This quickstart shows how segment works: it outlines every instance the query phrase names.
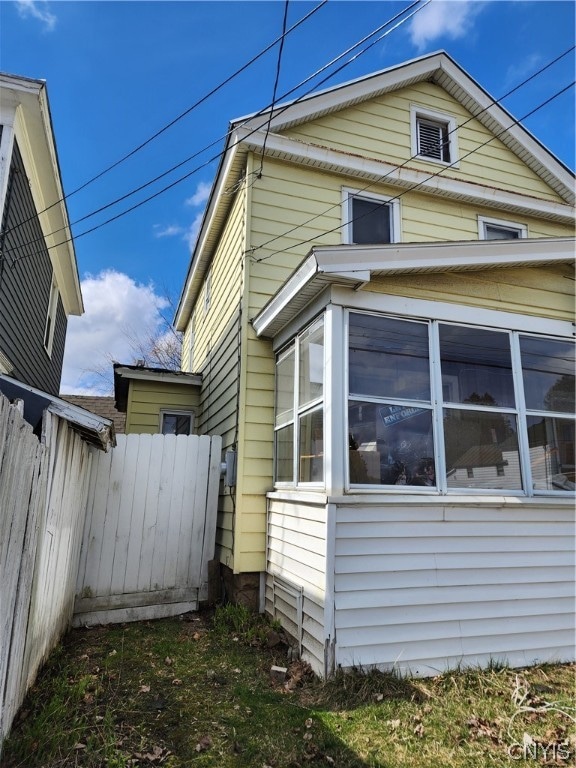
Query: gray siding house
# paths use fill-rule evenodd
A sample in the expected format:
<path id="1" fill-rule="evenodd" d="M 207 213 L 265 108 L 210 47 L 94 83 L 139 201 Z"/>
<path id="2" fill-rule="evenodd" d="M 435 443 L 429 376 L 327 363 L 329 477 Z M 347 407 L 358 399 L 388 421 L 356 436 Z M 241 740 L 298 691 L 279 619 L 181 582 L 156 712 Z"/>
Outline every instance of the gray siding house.
<path id="1" fill-rule="evenodd" d="M 82 315 L 83 308 L 76 260 L 65 202 L 45 82 L 7 74 L 0 73 L 0 200 L 2 213 L 0 235 L 0 372 L 54 395 L 59 393 L 68 315 Z"/>

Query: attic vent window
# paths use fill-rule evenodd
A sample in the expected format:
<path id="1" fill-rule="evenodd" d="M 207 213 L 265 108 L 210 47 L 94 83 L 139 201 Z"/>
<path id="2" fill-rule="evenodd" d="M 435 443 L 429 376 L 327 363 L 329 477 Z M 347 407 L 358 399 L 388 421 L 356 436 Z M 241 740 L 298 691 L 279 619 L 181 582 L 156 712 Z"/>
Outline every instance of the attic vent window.
<path id="1" fill-rule="evenodd" d="M 412 105 L 411 113 L 412 156 L 417 157 L 435 162 L 455 164 L 458 158 L 456 128 L 456 121 L 452 117 Z"/>
<path id="2" fill-rule="evenodd" d="M 419 119 L 417 123 L 418 147 L 418 154 L 427 157 L 445 162 L 450 162 L 449 139 L 448 127 L 446 123 L 442 123 L 434 122 L 423 119 Z"/>
<path id="3" fill-rule="evenodd" d="M 479 215 L 478 220 L 479 239 L 488 240 L 504 240 L 519 239 L 528 237 L 528 233 L 526 225 L 515 222 L 499 220 L 500 219 L 489 219 Z"/>

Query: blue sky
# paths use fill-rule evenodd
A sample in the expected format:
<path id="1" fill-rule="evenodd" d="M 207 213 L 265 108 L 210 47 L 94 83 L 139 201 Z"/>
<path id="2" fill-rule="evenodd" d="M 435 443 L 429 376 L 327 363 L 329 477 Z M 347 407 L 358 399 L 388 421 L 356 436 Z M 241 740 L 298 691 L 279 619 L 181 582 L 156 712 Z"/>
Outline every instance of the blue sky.
<path id="1" fill-rule="evenodd" d="M 281 34 L 285 3 L 281 0 L 202 2 L 188 1 L 58 2 L 0 1 L 0 70 L 46 80 L 65 191 L 69 194 L 139 145 L 225 80 Z M 73 223 L 198 152 L 196 158 L 145 191 L 73 226 L 86 311 L 81 319 L 71 319 L 62 391 L 90 391 L 99 384 L 84 371 L 109 357 L 127 362 L 131 352 L 125 338 L 142 326 L 155 330 L 166 293 L 177 299 L 185 276 L 192 242 L 213 177 L 229 120 L 262 108 L 272 100 L 278 53 L 278 46 L 127 161 L 68 199 L 69 216 Z M 321 86 L 328 87 L 441 48 L 445 50 L 496 99 L 574 44 L 575 6 L 574 1 L 434 0 L 425 8 Z M 281 96 L 410 4 L 385 0 L 331 0 L 285 39 L 277 94 Z M 527 119 L 524 125 L 568 166 L 574 168 L 574 89 L 570 90 Z M 574 80 L 575 65 L 573 52 L 502 103 L 516 117 L 522 117 Z M 83 233 L 200 166 L 199 170 L 149 203 L 88 235 Z M 288 27 L 320 4 L 291 0 L 288 6 Z"/>

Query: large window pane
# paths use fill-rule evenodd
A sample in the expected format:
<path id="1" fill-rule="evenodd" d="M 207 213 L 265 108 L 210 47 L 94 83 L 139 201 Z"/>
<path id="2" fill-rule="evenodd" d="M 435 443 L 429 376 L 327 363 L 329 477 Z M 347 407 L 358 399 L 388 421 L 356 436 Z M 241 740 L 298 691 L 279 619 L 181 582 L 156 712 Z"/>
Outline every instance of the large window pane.
<path id="1" fill-rule="evenodd" d="M 443 395 L 444 402 L 461 403 L 472 403 L 490 406 L 514 407 L 514 394 L 509 336 L 505 333 L 447 325 L 440 325 L 440 343 Z"/>
<path id="2" fill-rule="evenodd" d="M 432 430 L 432 410 L 409 406 L 385 405 L 366 402 L 350 402 L 349 407 L 349 458 L 350 480 L 351 484 L 378 484 L 389 485 L 436 486 Z"/>
<path id="3" fill-rule="evenodd" d="M 349 332 L 349 389 L 351 394 L 388 398 L 411 399 L 430 401 L 430 390 L 428 342 L 428 328 L 426 324 L 375 316 L 351 313 Z"/>
<path id="4" fill-rule="evenodd" d="M 531 470 L 534 490 L 572 490 L 576 489 L 575 466 L 575 422 L 570 420 L 535 416 L 530 416 L 527 420 Z"/>
<path id="5" fill-rule="evenodd" d="M 324 366 L 324 345 L 323 322 L 319 322 L 301 335 L 299 347 L 299 408 L 310 402 L 323 396 Z"/>
<path id="6" fill-rule="evenodd" d="M 507 489 L 522 489 L 522 481 L 519 456 L 516 416 L 512 414 L 493 413 L 468 410 L 445 409 L 444 416 L 445 450 L 448 487 Z"/>
<path id="7" fill-rule="evenodd" d="M 324 474 L 324 442 L 323 413 L 320 408 L 299 418 L 299 482 L 319 482 L 323 480 Z"/>
<path id="8" fill-rule="evenodd" d="M 572 342 L 532 337 L 521 337 L 520 342 L 526 405 L 527 409 L 573 413 L 575 409 L 575 346 Z"/>
<path id="9" fill-rule="evenodd" d="M 294 414 L 294 386 L 295 364 L 295 353 L 293 348 L 288 354 L 277 362 L 276 371 L 275 407 L 276 417 L 276 426 L 285 423 L 293 418 Z"/>
<path id="10" fill-rule="evenodd" d="M 293 464 L 294 460 L 294 426 L 291 424 L 279 430 L 275 433 L 276 480 L 279 482 L 292 482 L 294 478 Z"/>

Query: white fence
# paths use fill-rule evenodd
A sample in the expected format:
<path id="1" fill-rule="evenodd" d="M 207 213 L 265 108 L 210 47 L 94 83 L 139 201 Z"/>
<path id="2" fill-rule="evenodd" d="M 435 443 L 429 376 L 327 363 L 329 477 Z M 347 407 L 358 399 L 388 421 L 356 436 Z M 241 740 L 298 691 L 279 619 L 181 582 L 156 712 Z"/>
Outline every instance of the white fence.
<path id="1" fill-rule="evenodd" d="M 42 443 L 34 434 L 31 427 L 4 396 L 0 394 L 0 746 L 27 691 L 45 658 L 69 625 L 72 614 L 92 450 L 65 421 L 48 412 L 44 414 Z"/>
<path id="2" fill-rule="evenodd" d="M 197 609 L 199 601 L 207 597 L 208 561 L 213 558 L 220 473 L 221 438 L 217 436 L 119 435 L 115 450 L 97 455 L 92 475 L 77 585 L 74 626 L 158 618 Z"/>

